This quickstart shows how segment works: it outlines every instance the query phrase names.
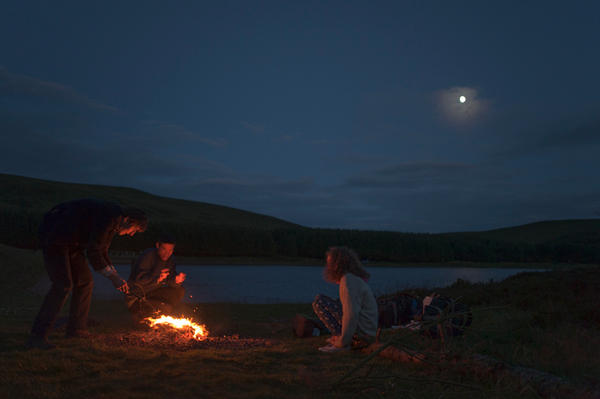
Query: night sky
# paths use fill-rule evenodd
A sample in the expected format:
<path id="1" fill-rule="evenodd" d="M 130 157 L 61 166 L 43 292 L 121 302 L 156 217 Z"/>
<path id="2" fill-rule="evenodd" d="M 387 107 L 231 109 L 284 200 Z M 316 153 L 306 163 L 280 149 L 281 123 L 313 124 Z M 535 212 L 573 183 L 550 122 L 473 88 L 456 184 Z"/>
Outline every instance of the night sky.
<path id="1" fill-rule="evenodd" d="M 553 219 L 600 217 L 600 2 L 534 1 L 441 1 L 339 2 L 329 1 L 149 2 L 10 2 L 4 2 L 0 10 L 0 172 L 60 181 L 135 187 L 154 194 L 219 204 L 270 215 L 307 226 L 425 232 L 482 230 Z"/>

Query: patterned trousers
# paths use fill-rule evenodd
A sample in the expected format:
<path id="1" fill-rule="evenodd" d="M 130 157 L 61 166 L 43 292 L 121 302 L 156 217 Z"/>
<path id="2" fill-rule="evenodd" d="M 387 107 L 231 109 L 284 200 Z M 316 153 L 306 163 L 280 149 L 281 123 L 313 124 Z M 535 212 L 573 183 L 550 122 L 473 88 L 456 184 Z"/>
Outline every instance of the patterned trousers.
<path id="1" fill-rule="evenodd" d="M 342 305 L 340 299 L 334 299 L 325 295 L 317 294 L 312 304 L 313 310 L 318 317 L 332 334 L 333 335 L 341 335 L 342 319 Z"/>

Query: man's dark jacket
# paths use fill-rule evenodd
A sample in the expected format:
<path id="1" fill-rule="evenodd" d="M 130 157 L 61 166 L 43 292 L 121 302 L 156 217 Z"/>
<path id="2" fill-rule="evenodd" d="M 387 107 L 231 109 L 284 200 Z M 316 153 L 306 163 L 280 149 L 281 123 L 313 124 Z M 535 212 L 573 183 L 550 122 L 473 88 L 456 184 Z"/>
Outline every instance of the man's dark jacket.
<path id="1" fill-rule="evenodd" d="M 176 286 L 175 279 L 177 273 L 173 255 L 164 261 L 158 256 L 158 252 L 156 248 L 149 248 L 144 251 L 135 261 L 132 265 L 131 272 L 128 283 L 133 291 L 140 290 L 146 294 L 162 286 Z M 162 269 L 169 269 L 169 274 L 165 280 L 160 283 L 156 282 L 160 276 Z"/>
<path id="2" fill-rule="evenodd" d="M 58 204 L 45 214 L 39 229 L 40 242 L 42 246 L 67 246 L 76 249 L 86 249 L 87 257 L 89 262 L 96 271 L 113 264 L 107 254 L 113 237 L 118 231 L 124 216 L 121 207 L 115 203 L 93 199 L 81 199 Z"/>

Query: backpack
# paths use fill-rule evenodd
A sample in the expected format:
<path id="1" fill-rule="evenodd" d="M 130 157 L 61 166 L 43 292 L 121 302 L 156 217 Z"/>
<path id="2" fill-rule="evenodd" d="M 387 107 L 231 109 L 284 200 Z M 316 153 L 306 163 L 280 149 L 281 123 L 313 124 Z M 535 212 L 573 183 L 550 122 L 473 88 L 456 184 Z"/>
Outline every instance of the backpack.
<path id="1" fill-rule="evenodd" d="M 466 327 L 470 326 L 472 322 L 472 313 L 468 305 L 464 304 L 453 298 L 441 296 L 434 293 L 423 299 L 421 313 L 416 317 L 429 326 L 422 329 L 422 333 L 431 337 L 436 338 L 440 336 L 441 331 L 447 336 L 455 336 L 462 335 Z"/>
<path id="2" fill-rule="evenodd" d="M 420 301 L 418 298 L 406 293 L 398 293 L 390 295 L 385 295 L 377 298 L 378 314 L 378 328 L 388 328 L 408 323 L 419 311 L 419 305 Z"/>

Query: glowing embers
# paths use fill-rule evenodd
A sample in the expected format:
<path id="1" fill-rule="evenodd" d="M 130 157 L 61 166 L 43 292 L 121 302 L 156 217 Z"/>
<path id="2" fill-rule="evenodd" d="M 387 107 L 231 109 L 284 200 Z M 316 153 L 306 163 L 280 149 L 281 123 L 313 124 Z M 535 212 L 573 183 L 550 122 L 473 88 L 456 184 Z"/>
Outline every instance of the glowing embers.
<path id="1" fill-rule="evenodd" d="M 144 319 L 149 325 L 151 327 L 155 329 L 159 329 L 163 328 L 175 330 L 187 337 L 199 341 L 205 340 L 208 336 L 208 331 L 205 325 L 200 325 L 187 318 L 175 318 L 171 316 L 162 315 L 158 318 L 148 317 Z"/>

